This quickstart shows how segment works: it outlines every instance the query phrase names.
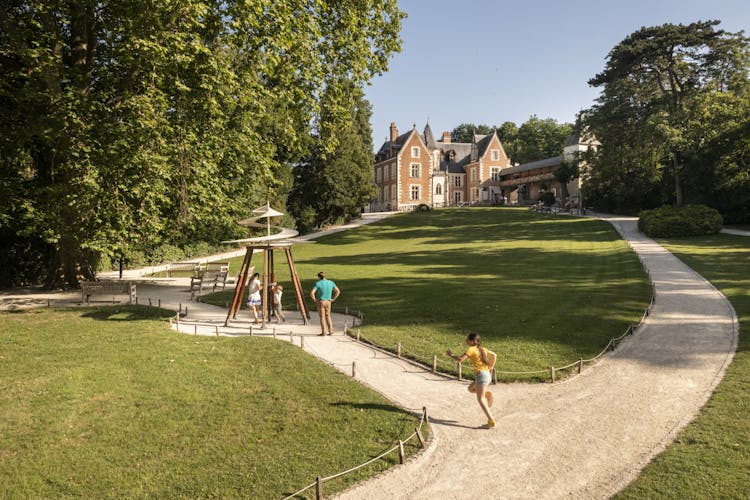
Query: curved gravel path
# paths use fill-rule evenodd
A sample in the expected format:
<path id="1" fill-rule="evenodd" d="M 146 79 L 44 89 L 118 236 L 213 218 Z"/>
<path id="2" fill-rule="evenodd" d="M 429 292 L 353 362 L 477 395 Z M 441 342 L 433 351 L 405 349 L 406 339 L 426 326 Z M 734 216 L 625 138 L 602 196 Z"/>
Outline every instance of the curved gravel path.
<path id="1" fill-rule="evenodd" d="M 277 327 L 279 333 L 294 332 L 297 346 L 303 335 L 305 349 L 349 374 L 354 360 L 357 366 L 357 378 L 405 408 L 417 411 L 426 405 L 432 426 L 432 442 L 421 455 L 342 494 L 340 498 L 441 499 L 487 496 L 491 498 L 607 498 L 627 485 L 655 455 L 674 439 L 677 432 L 695 416 L 722 377 L 736 350 L 738 321 L 730 304 L 713 286 L 656 243 L 638 233 L 634 218 L 602 217 L 609 220 L 639 255 L 654 284 L 656 299 L 650 315 L 636 333 L 618 346 L 617 350 L 577 376 L 556 384 L 503 384 L 494 386 L 496 429 L 481 429 L 484 420 L 473 396 L 466 392 L 466 383 L 439 377 L 340 335 L 317 338 L 316 315 L 307 327 L 297 318 Z M 185 281 L 180 279 L 142 280 L 137 291 L 142 303 L 149 297 L 160 297 L 164 307 L 177 309 L 179 303 L 191 309 L 181 329 L 206 334 L 241 335 L 249 335 L 249 324 L 244 316 L 227 328 L 223 328 L 224 310 L 190 301 Z M 44 303 L 50 296 L 1 292 L 2 308 Z M 76 298 L 68 294 L 52 294 L 53 305 Z M 336 314 L 335 321 L 339 332 L 347 318 Z M 268 325 L 260 334 L 271 335 L 274 325 Z M 301 486 L 313 478 L 300 478 Z"/>

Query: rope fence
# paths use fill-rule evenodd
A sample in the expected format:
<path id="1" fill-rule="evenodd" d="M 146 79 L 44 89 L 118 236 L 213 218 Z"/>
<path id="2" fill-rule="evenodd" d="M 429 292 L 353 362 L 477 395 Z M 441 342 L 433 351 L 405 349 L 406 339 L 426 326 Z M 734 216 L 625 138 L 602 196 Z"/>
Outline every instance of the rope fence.
<path id="1" fill-rule="evenodd" d="M 283 500 L 287 500 L 295 497 L 315 487 L 315 499 L 319 500 L 323 498 L 323 487 L 324 483 L 356 471 L 384 458 L 394 452 L 398 450 L 399 464 L 404 464 L 405 458 L 404 445 L 416 438 L 422 448 L 427 447 L 426 442 L 422 434 L 422 425 L 428 422 L 427 409 L 423 406 L 421 415 L 413 433 L 403 440 L 398 440 L 395 445 L 369 460 L 351 468 L 325 477 L 317 476 L 315 481 L 295 492 L 283 498 Z"/>

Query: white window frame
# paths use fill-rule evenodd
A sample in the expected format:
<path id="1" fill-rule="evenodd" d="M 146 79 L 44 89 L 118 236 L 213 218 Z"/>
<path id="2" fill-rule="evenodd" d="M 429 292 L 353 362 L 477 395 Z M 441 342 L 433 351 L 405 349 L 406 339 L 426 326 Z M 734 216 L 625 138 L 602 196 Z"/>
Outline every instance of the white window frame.
<path id="1" fill-rule="evenodd" d="M 457 175 L 455 176 L 454 177 L 454 187 L 459 188 L 463 187 L 462 186 L 461 177 Z"/>
<path id="2" fill-rule="evenodd" d="M 462 202 L 462 193 L 459 191 L 454 191 L 454 203 L 457 204 Z"/>
<path id="3" fill-rule="evenodd" d="M 410 169 L 409 173 L 411 178 L 420 178 L 421 176 L 421 164 L 419 163 L 413 163 L 411 164 L 410 165 Z M 416 175 L 414 175 L 415 171 L 416 169 Z"/>
<path id="4" fill-rule="evenodd" d="M 501 169 L 497 167 L 493 167 L 492 169 L 491 167 L 491 180 L 494 181 L 500 181 L 500 171 Z"/>
<path id="5" fill-rule="evenodd" d="M 420 156 L 420 149 L 418 146 L 415 146 L 411 147 L 411 157 L 414 158 L 419 158 Z"/>
<path id="6" fill-rule="evenodd" d="M 473 168 L 472 167 L 470 176 L 471 182 L 476 182 L 477 178 L 477 172 L 475 168 Z"/>
<path id="7" fill-rule="evenodd" d="M 492 161 L 499 161 L 499 150 L 491 150 L 491 157 Z"/>
<path id="8" fill-rule="evenodd" d="M 409 199 L 412 201 L 416 201 L 420 200 L 420 186 L 416 184 L 411 184 L 413 185 L 410 185 L 409 195 Z"/>

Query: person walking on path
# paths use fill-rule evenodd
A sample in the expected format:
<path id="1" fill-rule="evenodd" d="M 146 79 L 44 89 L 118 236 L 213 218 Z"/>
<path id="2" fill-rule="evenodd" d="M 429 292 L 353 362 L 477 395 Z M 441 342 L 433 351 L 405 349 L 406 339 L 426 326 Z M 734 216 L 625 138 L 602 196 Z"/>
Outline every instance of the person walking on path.
<path id="1" fill-rule="evenodd" d="M 311 291 L 310 296 L 316 303 L 320 319 L 321 329 L 320 337 L 326 335 L 326 327 L 328 331 L 328 335 L 333 335 L 333 326 L 331 316 L 331 303 L 336 300 L 341 292 L 333 281 L 326 279 L 324 271 L 317 274 L 319 279 L 315 284 Z"/>
<path id="2" fill-rule="evenodd" d="M 285 318 L 282 312 L 282 304 L 283 286 L 277 283 L 274 283 L 271 290 L 273 297 L 273 309 L 277 324 L 281 321 L 285 322 Z"/>
<path id="3" fill-rule="evenodd" d="M 454 355 L 450 349 L 445 354 L 459 362 L 463 362 L 467 358 L 471 361 L 475 376 L 475 380 L 468 387 L 468 392 L 476 394 L 478 403 L 488 419 L 486 427 L 492 429 L 495 425 L 495 421 L 489 409 L 493 404 L 494 400 L 493 395 L 487 388 L 491 381 L 491 372 L 494 367 L 497 358 L 495 353 L 482 347 L 480 336 L 476 333 L 471 333 L 467 336 L 466 343 L 468 347 L 463 355 Z"/>
<path id="4" fill-rule="evenodd" d="M 249 284 L 248 308 L 252 310 L 255 324 L 259 323 L 258 312 L 258 308 L 261 307 L 262 301 L 260 291 L 262 287 L 259 277 L 259 273 L 255 272 L 253 275 Z"/>

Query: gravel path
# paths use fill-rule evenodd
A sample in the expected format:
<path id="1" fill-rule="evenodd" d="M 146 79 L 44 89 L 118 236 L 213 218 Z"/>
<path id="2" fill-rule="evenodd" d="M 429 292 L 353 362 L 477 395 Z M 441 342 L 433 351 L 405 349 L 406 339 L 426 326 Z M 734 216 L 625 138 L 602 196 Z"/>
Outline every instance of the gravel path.
<path id="1" fill-rule="evenodd" d="M 356 361 L 358 379 L 400 405 L 416 412 L 426 405 L 432 426 L 432 444 L 419 456 L 340 495 L 341 498 L 442 499 L 487 496 L 491 498 L 607 498 L 627 485 L 655 455 L 674 439 L 677 432 L 693 418 L 706 401 L 733 357 L 737 340 L 737 320 L 731 305 L 714 287 L 656 243 L 637 232 L 635 218 L 607 218 L 638 253 L 655 286 L 656 300 L 651 313 L 639 330 L 598 363 L 585 369 L 582 375 L 554 384 L 503 384 L 494 386 L 496 429 L 481 429 L 484 419 L 473 396 L 466 392 L 466 383 L 439 377 L 340 335 L 319 338 L 315 313 L 309 326 L 294 316 L 284 325 L 270 325 L 254 334 L 271 335 L 275 326 L 279 335 L 294 331 L 297 346 L 304 336 L 304 349 L 350 374 L 352 361 Z M 141 301 L 162 299 L 162 306 L 176 310 L 179 305 L 190 307 L 188 316 L 182 323 L 182 331 L 213 335 L 217 327 L 222 335 L 249 335 L 249 325 L 246 311 L 228 328 L 223 327 L 224 310 L 190 301 L 186 279 L 141 280 L 137 289 Z M 0 309 L 44 305 L 49 298 L 54 306 L 81 299 L 80 295 L 20 293 L 0 292 Z M 349 318 L 334 315 L 338 332 Z M 300 478 L 301 486 L 313 478 Z"/>

